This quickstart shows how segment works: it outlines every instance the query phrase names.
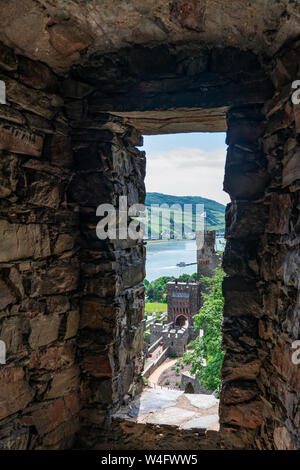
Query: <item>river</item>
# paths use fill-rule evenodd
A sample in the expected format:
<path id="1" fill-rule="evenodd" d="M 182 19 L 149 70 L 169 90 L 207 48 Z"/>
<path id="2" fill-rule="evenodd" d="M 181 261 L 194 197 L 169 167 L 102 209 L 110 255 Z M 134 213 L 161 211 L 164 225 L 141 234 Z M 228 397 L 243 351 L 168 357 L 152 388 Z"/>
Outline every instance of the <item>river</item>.
<path id="1" fill-rule="evenodd" d="M 175 241 L 151 243 L 147 245 L 146 270 L 146 278 L 149 282 L 162 276 L 173 276 L 177 277 L 183 274 L 194 274 L 197 270 L 197 264 L 191 266 L 181 267 L 175 265 L 180 262 L 191 263 L 196 263 L 196 240 L 181 240 L 179 241 Z M 221 249 L 221 243 L 224 242 L 224 238 L 217 238 L 216 245 L 217 249 Z"/>

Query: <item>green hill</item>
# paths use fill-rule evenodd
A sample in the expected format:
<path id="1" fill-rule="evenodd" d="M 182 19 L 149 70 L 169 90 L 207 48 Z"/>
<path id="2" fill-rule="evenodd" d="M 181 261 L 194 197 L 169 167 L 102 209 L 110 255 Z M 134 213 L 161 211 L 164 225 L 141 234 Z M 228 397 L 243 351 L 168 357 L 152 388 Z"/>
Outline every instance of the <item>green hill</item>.
<path id="1" fill-rule="evenodd" d="M 178 196 L 168 195 L 160 193 L 151 192 L 146 194 L 146 206 L 149 211 L 152 204 L 167 204 L 169 207 L 176 204 L 181 206 L 183 212 L 184 204 L 193 204 L 193 216 L 184 221 L 187 225 L 187 230 L 191 232 L 195 230 L 196 204 L 203 204 L 206 215 L 206 229 L 211 230 L 215 230 L 221 233 L 223 233 L 225 229 L 225 206 L 213 200 L 212 200 L 198 196 Z M 160 234 L 158 238 L 164 238 L 161 232 L 161 225 L 153 224 L 152 227 L 152 231 Z M 171 215 L 171 223 L 174 219 L 175 213 Z M 164 218 L 165 211 L 162 209 L 162 217 Z M 166 212 L 166 217 L 169 216 Z M 172 234 L 172 227 L 171 232 Z"/>

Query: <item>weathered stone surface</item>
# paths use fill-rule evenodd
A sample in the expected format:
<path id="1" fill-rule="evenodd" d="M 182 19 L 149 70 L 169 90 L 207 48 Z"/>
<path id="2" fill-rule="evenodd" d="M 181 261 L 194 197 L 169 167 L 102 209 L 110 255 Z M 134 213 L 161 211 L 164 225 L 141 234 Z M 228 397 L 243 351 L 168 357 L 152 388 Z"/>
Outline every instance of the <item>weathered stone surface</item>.
<path id="1" fill-rule="evenodd" d="M 161 409 L 175 405 L 177 400 L 183 393 L 182 391 L 178 391 L 170 390 L 166 394 L 164 390 L 156 389 L 143 392 L 138 404 L 138 408 L 137 411 L 141 414 L 152 412 L 156 410 Z"/>
<path id="2" fill-rule="evenodd" d="M 30 369 L 39 369 L 54 370 L 57 368 L 67 367 L 73 364 L 75 360 L 75 352 L 74 345 L 68 343 L 64 343 L 64 344 L 52 347 L 50 346 L 43 350 L 39 350 L 32 352 L 29 358 L 28 364 Z"/>
<path id="3" fill-rule="evenodd" d="M 190 29 L 198 31 L 203 31 L 204 27 L 206 4 L 207 4 L 206 0 L 201 0 L 199 3 L 195 0 L 173 0 L 170 4 L 170 19 L 181 26 Z"/>
<path id="4" fill-rule="evenodd" d="M 78 311 L 79 310 L 73 310 L 69 312 L 67 319 L 66 331 L 65 335 L 65 339 L 69 339 L 76 336 L 79 327 L 80 315 Z"/>
<path id="5" fill-rule="evenodd" d="M 246 357 L 250 354 L 251 359 L 252 357 L 251 350 L 258 347 L 258 324 L 257 319 L 252 316 L 248 315 L 244 315 L 237 317 L 233 316 L 229 317 L 224 317 L 222 326 L 223 336 L 223 342 L 222 344 L 225 349 L 229 351 L 234 351 L 237 353 L 244 353 Z"/>
<path id="6" fill-rule="evenodd" d="M 82 304 L 80 320 L 80 328 L 87 328 L 103 330 L 109 334 L 115 325 L 115 321 L 113 317 L 113 312 L 111 307 L 102 301 L 92 300 L 85 300 Z"/>
<path id="7" fill-rule="evenodd" d="M 16 426 L 8 425 L 0 432 L 0 450 L 27 450 L 30 438 L 29 429 L 25 427 Z"/>
<path id="8" fill-rule="evenodd" d="M 209 415 L 193 419 L 185 423 L 182 427 L 182 429 L 188 430 L 190 429 L 195 431 L 196 432 L 200 430 L 206 429 L 210 427 L 219 421 L 219 417 L 218 414 L 213 414 Z"/>
<path id="9" fill-rule="evenodd" d="M 34 131 L 43 134 L 47 135 L 51 135 L 54 131 L 54 126 L 51 120 L 49 120 L 43 117 L 37 115 L 30 112 L 24 112 L 24 116 L 26 120 L 28 126 Z"/>
<path id="10" fill-rule="evenodd" d="M 237 382 L 232 382 L 224 384 L 222 390 L 222 402 L 226 405 L 231 405 L 239 403 L 247 402 L 254 399 L 258 394 L 258 390 L 257 386 L 255 382 L 239 381 L 235 381 Z"/>
<path id="11" fill-rule="evenodd" d="M 80 30 L 76 24 L 71 22 L 67 22 L 63 24 L 55 24 L 51 25 L 48 29 L 50 37 L 49 38 L 50 43 L 54 48 L 59 53 L 64 56 L 69 56 L 85 48 L 90 44 L 91 40 L 88 33 Z"/>
<path id="12" fill-rule="evenodd" d="M 1 245 L 0 254 L 0 262 L 4 262 L 26 258 L 30 258 L 31 257 L 35 259 L 46 257 L 50 255 L 50 247 L 49 234 L 46 226 L 42 225 L 34 224 L 23 225 L 19 224 L 12 224 L 4 220 L 0 220 Z"/>
<path id="13" fill-rule="evenodd" d="M 64 398 L 58 398 L 44 403 L 38 403 L 27 409 L 27 414 L 22 418 L 23 423 L 27 425 L 35 426 L 36 429 L 39 435 L 43 435 L 52 431 L 62 423 L 67 421 L 79 411 L 79 400 L 77 395 L 73 393 L 74 394 L 69 395 Z"/>
<path id="14" fill-rule="evenodd" d="M 6 105 L 7 106 L 1 106 L 0 109 L 0 119 L 1 119 L 23 125 L 26 123 L 26 120 L 22 113 L 15 109 Z"/>
<path id="15" fill-rule="evenodd" d="M 59 235 L 56 241 L 54 249 L 54 254 L 60 254 L 66 251 L 72 250 L 74 245 L 74 239 L 71 235 L 67 234 L 63 234 Z"/>
<path id="16" fill-rule="evenodd" d="M 52 165 L 55 165 L 59 167 L 66 168 L 72 168 L 73 164 L 73 156 L 71 142 L 71 138 L 63 135 L 55 134 L 54 135 L 46 137 L 45 142 L 44 150 L 44 154 L 46 158 L 50 160 Z"/>
<path id="17" fill-rule="evenodd" d="M 226 137 L 226 141 L 227 145 L 237 144 L 238 143 L 246 145 L 250 145 L 257 144 L 258 139 L 263 133 L 264 128 L 263 124 L 260 120 L 238 119 L 231 122 L 230 120 L 230 126 L 227 133 Z"/>
<path id="18" fill-rule="evenodd" d="M 73 366 L 70 368 L 56 373 L 51 382 L 50 387 L 45 396 L 46 399 L 50 399 L 67 395 L 74 391 L 78 390 L 79 384 L 79 370 L 78 366 Z"/>
<path id="19" fill-rule="evenodd" d="M 92 10 L 84 3 L 74 6 L 67 3 L 53 3 L 50 8 L 42 9 L 31 0 L 28 4 L 28 10 L 25 15 L 18 11 L 15 3 L 6 5 L 6 18 L 1 36 L 2 40 L 8 41 L 20 50 L 27 51 L 27 55 L 63 70 L 68 70 L 74 57 L 66 55 L 90 44 L 89 53 L 118 49 L 127 45 L 130 39 L 131 43 L 161 42 L 165 43 L 186 42 L 194 41 L 204 43 L 228 46 L 241 46 L 244 50 L 255 49 L 269 56 L 274 51 L 279 50 L 284 41 L 295 38 L 298 32 L 297 15 L 298 11 L 296 3 L 289 5 L 289 15 L 284 16 L 285 7 L 284 3 L 267 3 L 267 9 L 263 9 L 260 2 L 256 1 L 250 5 L 241 3 L 235 0 L 229 5 L 225 3 L 211 4 L 206 1 L 197 2 L 193 0 L 176 0 L 166 4 L 163 0 L 151 1 L 145 5 L 136 0 L 131 0 L 130 4 L 125 4 L 119 0 L 114 3 L 97 4 Z M 85 38 L 85 30 L 94 39 L 91 45 Z M 65 21 L 57 20 L 66 17 Z M 21 28 L 23 35 L 18 34 Z M 146 27 L 150 23 L 154 27 Z M 83 54 L 82 62 L 87 54 Z M 45 24 L 49 25 L 46 31 Z M 106 41 L 109 34 L 109 43 Z"/>
<path id="20" fill-rule="evenodd" d="M 218 400 L 216 399 L 214 395 L 195 394 L 191 394 L 185 393 L 185 396 L 193 406 L 194 406 L 201 409 L 206 409 L 212 407 L 217 404 L 218 404 Z"/>
<path id="21" fill-rule="evenodd" d="M 68 297 L 67 296 L 59 295 L 53 295 L 55 296 L 51 296 L 47 297 L 46 301 L 47 305 L 47 309 L 49 313 L 63 313 L 67 312 L 70 308 L 70 302 Z"/>
<path id="22" fill-rule="evenodd" d="M 28 201 L 32 204 L 36 206 L 42 206 L 47 207 L 51 209 L 58 209 L 60 204 L 61 196 L 61 192 L 60 187 L 56 184 L 54 176 L 52 179 L 49 175 L 45 176 L 40 175 L 35 177 L 35 180 L 33 180 L 28 189 Z M 52 180 L 53 184 L 49 185 L 45 184 L 45 180 Z"/>
<path id="23" fill-rule="evenodd" d="M 268 212 L 268 207 L 263 204 L 251 204 L 249 203 L 235 201 L 227 205 L 226 212 L 226 238 L 245 238 L 251 236 L 257 236 L 264 233 L 265 225 Z"/>
<path id="24" fill-rule="evenodd" d="M 123 272 L 123 278 L 124 286 L 127 287 L 131 287 L 137 284 L 142 281 L 145 277 L 145 268 L 144 263 L 140 263 L 132 266 L 128 266 Z"/>
<path id="25" fill-rule="evenodd" d="M 40 447 L 43 451 L 46 447 L 47 450 L 62 450 L 74 447 L 75 441 L 75 437 L 80 428 L 80 422 L 78 416 L 74 416 L 67 421 L 65 421 L 58 426 L 52 431 L 47 434 L 43 439 L 43 445 Z"/>
<path id="26" fill-rule="evenodd" d="M 39 278 L 34 279 L 32 290 L 34 295 L 46 295 L 64 293 L 72 291 L 76 289 L 78 284 L 78 278 L 79 276 L 78 267 L 74 266 L 63 265 L 50 268 L 45 274 L 42 272 Z"/>
<path id="27" fill-rule="evenodd" d="M 47 315 L 45 316 L 38 316 L 30 321 L 30 326 L 31 332 L 29 338 L 29 346 L 33 349 L 49 344 L 57 339 L 61 320 L 60 316 L 56 315 Z"/>
<path id="28" fill-rule="evenodd" d="M 237 145 L 231 145 L 227 152 L 224 181 L 224 191 L 228 193 L 232 199 L 245 200 L 255 200 L 260 198 L 263 194 L 269 179 L 266 169 L 266 162 L 263 156 L 259 152 L 255 153 L 250 149 L 245 149 Z"/>
<path id="29" fill-rule="evenodd" d="M 262 302 L 256 283 L 252 281 L 237 277 L 231 278 L 228 277 L 224 279 L 223 288 L 223 292 L 225 297 L 224 316 L 228 316 L 251 315 L 258 318 L 262 313 L 261 310 Z M 243 303 L 240 302 L 241 296 L 243 299 Z M 230 297 L 226 294 L 230 292 Z"/>
<path id="30" fill-rule="evenodd" d="M 6 348 L 6 354 L 7 358 L 14 354 L 15 354 L 24 349 L 24 337 L 29 331 L 28 325 L 28 321 L 21 317 L 15 317 L 11 318 L 7 317 L 9 318 L 4 319 L 0 328 L 0 339 L 5 342 Z"/>
<path id="31" fill-rule="evenodd" d="M 194 414 L 192 411 L 188 410 L 177 410 L 175 415 L 174 410 L 170 410 L 167 408 L 158 412 L 157 412 L 148 418 L 148 422 L 151 424 L 172 426 L 180 424 L 179 425 L 183 422 L 193 418 Z"/>
<path id="32" fill-rule="evenodd" d="M 284 166 L 283 169 L 283 177 L 282 175 L 283 182 L 283 186 L 285 187 L 293 183 L 295 180 L 300 179 L 300 151 L 297 151 L 291 158 Z"/>
<path id="33" fill-rule="evenodd" d="M 54 117 L 58 109 L 62 106 L 63 102 L 57 95 L 51 94 L 47 94 L 41 90 L 35 90 L 24 85 L 14 80 L 7 80 L 5 76 L 4 78 L 6 85 L 7 100 L 20 106 L 24 110 L 31 112 L 50 120 Z"/>
<path id="34" fill-rule="evenodd" d="M 0 150 L 8 150 L 20 154 L 31 155 L 37 157 L 39 157 L 41 154 L 43 146 L 43 139 L 40 135 L 15 127 L 8 125 L 1 124 L 0 129 Z"/>
<path id="35" fill-rule="evenodd" d="M 299 135 L 300 131 L 300 104 L 296 105 L 294 105 L 293 110 L 294 108 L 294 112 L 295 124 L 296 131 Z"/>
<path id="36" fill-rule="evenodd" d="M 174 450 L 186 448 L 191 449 L 218 449 L 218 432 L 208 430 L 213 429 L 218 430 L 218 417 L 217 413 L 218 401 L 210 395 L 193 395 L 195 406 L 187 399 L 193 397 L 174 390 L 150 389 L 144 391 L 134 399 L 131 404 L 123 406 L 118 412 L 113 414 L 113 433 L 107 435 L 108 440 L 106 445 L 111 448 L 114 433 L 121 434 L 126 448 L 132 449 L 135 444 L 137 448 L 157 450 L 169 448 Z M 159 435 L 153 436 L 153 432 L 159 426 Z M 97 448 L 102 448 L 103 444 L 98 443 Z"/>
<path id="37" fill-rule="evenodd" d="M 17 58 L 14 53 L 12 49 L 8 47 L 1 43 L 0 48 L 0 66 L 9 71 L 13 71 L 17 69 L 18 63 Z"/>
<path id="38" fill-rule="evenodd" d="M 57 79 L 49 67 L 44 64 L 33 61 L 27 58 L 21 56 L 19 59 L 19 72 L 20 80 L 27 85 L 36 89 L 49 91 L 50 92 L 56 92 L 58 88 L 58 84 Z"/>
<path id="39" fill-rule="evenodd" d="M 19 367 L 7 367 L 5 368 L 1 368 L 0 373 L 1 386 L 0 389 L 0 419 L 1 419 L 25 408 L 32 399 L 34 395 L 34 391 L 29 386 L 25 377 L 23 368 Z"/>
<path id="40" fill-rule="evenodd" d="M 276 194 L 272 194 L 270 209 L 269 221 L 268 222 L 267 231 L 271 233 L 285 234 L 289 233 L 289 221 L 292 210 L 292 199 L 290 194 Z"/>
<path id="41" fill-rule="evenodd" d="M 222 106 L 214 108 L 198 108 L 186 110 L 185 109 L 161 111 L 162 110 L 150 111 L 145 111 L 117 112 L 116 115 L 125 117 L 134 128 L 138 129 L 140 133 L 144 135 L 161 134 L 170 134 L 178 132 L 226 132 L 226 116 L 227 106 Z"/>
<path id="42" fill-rule="evenodd" d="M 238 404 L 234 406 L 223 406 L 220 411 L 220 420 L 225 423 L 225 422 L 232 425 L 239 426 L 251 429 L 255 429 L 262 424 L 262 412 L 263 406 L 262 402 L 258 401 L 252 401 L 248 403 Z"/>
<path id="43" fill-rule="evenodd" d="M 16 297 L 15 296 L 11 290 L 4 281 L 0 278 L 0 310 L 4 309 L 6 307 L 10 304 L 16 301 Z"/>
<path id="44" fill-rule="evenodd" d="M 18 180 L 19 173 L 20 159 L 17 157 L 12 155 L 8 155 L 4 158 L 0 158 L 0 198 L 14 198 L 16 193 L 17 187 L 16 181 Z"/>
<path id="45" fill-rule="evenodd" d="M 86 356 L 83 360 L 82 366 L 84 371 L 89 375 L 91 375 L 94 377 L 111 377 L 112 375 L 112 370 L 110 361 L 108 356 L 106 355 L 100 355 L 96 356 Z"/>
<path id="46" fill-rule="evenodd" d="M 299 249 L 297 248 L 292 250 L 283 257 L 282 271 L 284 284 L 288 286 L 293 286 L 299 290 L 300 284 L 300 256 Z"/>
<path id="47" fill-rule="evenodd" d="M 274 431 L 274 442 L 276 450 L 297 450 L 296 444 L 293 441 L 288 431 L 285 427 L 276 427 Z"/>
<path id="48" fill-rule="evenodd" d="M 283 343 L 283 341 L 280 341 L 279 344 L 274 347 L 272 351 L 272 355 L 271 359 L 274 366 L 278 371 L 282 377 L 286 380 L 290 387 L 299 393 L 300 389 L 300 370 L 299 365 L 293 363 L 292 359 L 292 355 L 294 351 L 290 346 Z"/>
<path id="49" fill-rule="evenodd" d="M 258 377 L 262 362 L 260 359 L 255 359 L 251 361 L 245 361 L 245 357 L 241 358 L 238 360 L 232 360 L 229 354 L 225 358 L 222 369 L 222 375 L 223 379 L 227 382 L 233 381 L 238 379 L 249 380 L 254 380 Z"/>

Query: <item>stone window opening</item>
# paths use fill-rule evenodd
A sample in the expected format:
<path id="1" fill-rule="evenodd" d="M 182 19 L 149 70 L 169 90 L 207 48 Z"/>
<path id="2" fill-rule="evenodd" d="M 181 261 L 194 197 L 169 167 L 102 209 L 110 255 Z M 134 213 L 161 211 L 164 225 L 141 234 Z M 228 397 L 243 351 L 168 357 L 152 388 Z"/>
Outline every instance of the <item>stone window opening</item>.
<path id="1" fill-rule="evenodd" d="M 81 24 L 69 22 L 66 27 L 53 21 L 46 36 L 50 36 L 49 54 L 43 56 L 44 47 L 36 47 L 40 37 L 31 45 L 21 33 L 10 44 L 18 42 L 15 51 L 6 44 L 1 44 L 8 105 L 1 119 L 1 199 L 0 236 L 1 340 L 7 344 L 6 363 L 1 365 L 1 448 L 27 449 L 106 448 L 144 448 L 156 439 L 129 437 L 116 414 L 122 406 L 138 397 L 142 389 L 142 362 L 145 247 L 142 242 L 99 240 L 96 235 L 96 209 L 100 203 L 115 203 L 119 195 L 128 194 L 132 203 L 144 202 L 145 155 L 138 149 L 143 135 L 160 133 L 226 131 L 228 148 L 225 168 L 224 187 L 232 199 L 226 210 L 226 247 L 223 266 L 227 274 L 223 284 L 224 299 L 222 389 L 219 408 L 220 432 L 212 439 L 210 432 L 198 439 L 186 439 L 183 430 L 178 431 L 177 448 L 270 449 L 298 449 L 299 366 L 292 361 L 293 342 L 298 340 L 299 286 L 299 143 L 300 121 L 299 106 L 291 101 L 291 83 L 299 77 L 299 43 L 293 41 L 299 32 L 288 19 L 278 17 L 278 32 L 273 29 L 274 18 L 264 18 L 270 27 L 260 24 L 261 8 L 251 5 L 259 24 L 252 36 L 243 26 L 231 43 L 223 36 L 217 40 L 203 14 L 190 18 L 180 16 L 180 9 L 173 7 L 169 23 L 176 23 L 176 35 L 171 31 L 167 41 L 135 44 L 129 45 L 121 41 L 114 51 L 93 49 L 92 35 L 80 30 Z M 79 38 L 75 46 L 72 37 L 75 30 Z M 167 444 L 162 436 L 159 445 Z"/>
<path id="2" fill-rule="evenodd" d="M 198 334 L 192 330 L 192 318 L 199 310 L 198 306 L 199 300 L 198 290 L 195 281 L 193 281 L 191 288 L 195 290 L 195 295 L 190 291 L 190 287 L 179 280 L 176 284 L 179 289 L 179 293 L 174 296 L 168 291 L 168 320 L 171 324 L 168 334 L 169 338 L 164 330 L 167 326 L 161 326 L 161 331 L 156 331 L 157 336 L 150 336 L 151 341 L 154 345 L 161 333 L 163 336 L 163 342 L 165 349 L 169 348 L 169 355 L 172 359 L 176 357 L 180 359 L 186 350 L 187 344 Z M 167 388 L 183 394 L 183 401 L 191 398 L 187 395 L 194 394 L 194 389 L 191 393 L 185 391 L 185 386 L 180 384 L 181 378 L 181 369 L 176 360 L 176 367 L 173 365 L 172 369 L 176 371 L 176 384 L 170 383 L 169 378 L 162 379 L 164 372 L 157 378 L 156 369 L 161 370 L 164 364 L 161 360 L 160 356 L 156 355 L 156 361 L 153 361 L 154 351 L 152 355 L 152 347 L 149 342 L 147 346 L 151 352 L 151 356 L 150 361 L 146 360 L 144 372 L 147 376 L 148 381 L 144 389 L 143 394 L 149 393 L 149 400 L 151 400 L 153 382 L 160 379 L 159 386 Z M 218 426 L 218 400 L 212 395 L 212 410 L 209 406 L 209 416 L 208 420 L 215 420 L 207 426 L 212 426 L 215 433 Z M 194 240 L 195 247 L 194 252 L 190 261 L 195 261 L 194 265 L 189 273 L 192 274 L 197 271 L 197 244 Z M 205 402 L 206 398 L 205 395 L 212 394 L 213 390 L 209 391 L 203 387 L 201 388 L 199 384 L 203 397 L 200 398 Z M 193 138 L 197 138 L 197 144 L 201 149 L 202 133 L 194 133 Z M 175 409 L 173 419 L 174 425 L 180 426 L 180 420 L 176 421 L 176 417 L 177 413 Z M 198 171 L 201 175 L 201 165 L 197 166 L 195 164 L 194 172 Z M 152 156 L 146 154 L 148 166 L 150 164 Z M 225 145 L 224 144 L 223 159 L 223 165 L 225 165 Z M 221 139 L 225 140 L 225 134 L 221 134 Z M 152 373 L 148 376 L 150 366 Z M 205 196 L 202 188 L 201 196 Z M 222 182 L 218 180 L 218 183 L 221 187 Z M 188 416 L 192 422 L 192 415 Z M 176 262 L 182 261 L 180 257 Z M 194 302 L 189 308 L 190 302 Z M 150 331 L 152 334 L 152 328 L 150 325 Z M 198 417 L 196 412 L 194 418 Z M 157 381 L 154 385 L 157 387 Z M 148 357 L 146 351 L 146 358 Z M 203 410 L 203 417 L 205 413 Z M 186 398 L 184 394 L 187 394 Z"/>

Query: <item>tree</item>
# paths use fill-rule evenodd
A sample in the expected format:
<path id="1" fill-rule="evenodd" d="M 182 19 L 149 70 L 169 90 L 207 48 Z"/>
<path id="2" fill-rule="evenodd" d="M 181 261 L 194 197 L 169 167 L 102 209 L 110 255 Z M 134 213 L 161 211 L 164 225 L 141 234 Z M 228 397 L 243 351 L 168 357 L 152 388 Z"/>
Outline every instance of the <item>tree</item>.
<path id="1" fill-rule="evenodd" d="M 167 302 L 166 297 L 166 283 L 174 279 L 174 277 L 172 276 L 162 276 L 155 280 L 150 282 L 148 280 L 144 279 L 144 284 L 146 289 L 146 293 L 147 299 L 150 302 L 160 302 L 165 303 Z"/>
<path id="2" fill-rule="evenodd" d="M 212 391 L 220 392 L 221 384 L 221 367 L 224 354 L 221 348 L 222 336 L 221 330 L 224 301 L 222 293 L 222 284 L 225 274 L 220 267 L 216 267 L 214 276 L 210 277 L 202 277 L 201 281 L 209 293 L 203 294 L 204 301 L 199 313 L 194 318 L 195 330 L 203 329 L 203 335 L 198 337 L 190 344 L 193 349 L 185 353 L 183 358 L 186 363 L 192 365 L 190 372 L 198 377 L 201 385 Z"/>
<path id="3" fill-rule="evenodd" d="M 144 281 L 147 299 L 150 302 L 158 302 L 167 303 L 166 288 L 167 283 L 175 279 L 174 276 L 162 276 L 150 282 L 146 278 Z M 197 280 L 197 273 L 192 274 L 194 275 L 183 274 L 179 276 L 180 280 L 184 281 Z"/>

